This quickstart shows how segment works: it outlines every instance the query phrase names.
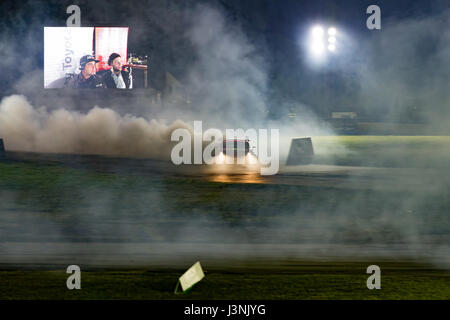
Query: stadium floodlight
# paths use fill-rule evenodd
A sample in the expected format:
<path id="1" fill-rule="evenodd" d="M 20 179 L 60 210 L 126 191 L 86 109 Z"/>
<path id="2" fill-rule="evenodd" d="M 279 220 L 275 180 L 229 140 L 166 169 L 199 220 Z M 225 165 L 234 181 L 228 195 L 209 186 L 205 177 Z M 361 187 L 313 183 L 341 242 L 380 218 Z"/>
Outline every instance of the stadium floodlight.
<path id="1" fill-rule="evenodd" d="M 323 43 L 318 41 L 317 42 L 313 42 L 311 45 L 311 49 L 314 54 L 319 55 L 323 53 L 325 49 L 325 47 Z"/>
<path id="2" fill-rule="evenodd" d="M 328 36 L 329 34 L 328 41 L 329 45 L 328 46 L 328 50 L 332 52 L 335 52 L 336 50 L 336 36 L 337 32 L 336 28 L 332 27 L 331 27 L 329 28 L 328 29 Z"/>
<path id="3" fill-rule="evenodd" d="M 323 37 L 324 31 L 322 27 L 320 26 L 315 26 L 314 28 L 313 26 L 312 33 L 313 37 L 317 40 L 321 39 Z"/>
<path id="4" fill-rule="evenodd" d="M 334 55 L 338 52 L 339 47 L 338 43 L 339 41 L 338 32 L 336 28 L 332 26 L 330 27 L 318 24 L 313 26 L 310 30 L 308 41 L 308 46 L 310 53 L 310 57 L 312 62 L 321 64 L 327 60 L 327 53 Z"/>
<path id="5" fill-rule="evenodd" d="M 314 56 L 320 56 L 324 53 L 325 49 L 324 38 L 323 40 L 324 34 L 324 28 L 318 25 L 311 29 L 311 36 L 310 49 Z"/>

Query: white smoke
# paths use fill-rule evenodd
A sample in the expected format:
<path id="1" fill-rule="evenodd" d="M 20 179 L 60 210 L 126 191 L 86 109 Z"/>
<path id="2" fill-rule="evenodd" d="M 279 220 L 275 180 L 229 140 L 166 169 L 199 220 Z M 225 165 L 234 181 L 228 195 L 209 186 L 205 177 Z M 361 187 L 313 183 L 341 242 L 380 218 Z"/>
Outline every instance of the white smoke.
<path id="1" fill-rule="evenodd" d="M 122 116 L 110 109 L 94 107 L 86 114 L 60 109 L 49 112 L 45 107 L 37 108 L 33 107 L 23 95 L 13 95 L 3 99 L 0 105 L 0 136 L 4 139 L 8 150 L 28 151 L 33 152 L 91 154 L 130 157 L 145 157 L 169 160 L 171 146 L 170 139 L 171 132 L 177 128 L 189 128 L 183 121 L 177 120 L 169 124 L 156 120 L 150 120 L 130 115 Z"/>

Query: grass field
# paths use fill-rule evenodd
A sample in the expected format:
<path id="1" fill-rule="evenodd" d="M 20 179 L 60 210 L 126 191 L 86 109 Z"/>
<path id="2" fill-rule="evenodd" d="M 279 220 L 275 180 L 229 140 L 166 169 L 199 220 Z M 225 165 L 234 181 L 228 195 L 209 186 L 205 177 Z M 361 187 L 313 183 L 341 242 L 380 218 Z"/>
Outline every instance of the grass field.
<path id="1" fill-rule="evenodd" d="M 255 242 L 342 241 L 371 243 L 377 241 L 405 241 L 408 237 L 450 234 L 450 222 L 446 214 L 450 208 L 450 201 L 444 188 L 427 192 L 419 191 L 413 196 L 410 191 L 396 191 L 352 190 L 330 187 L 311 187 L 305 186 L 217 183 L 186 177 L 173 177 L 159 174 L 141 174 L 134 172 L 111 173 L 85 168 L 75 168 L 58 164 L 18 162 L 0 163 L 0 241 L 182 241 Z"/>
<path id="2" fill-rule="evenodd" d="M 432 187 L 419 190 L 351 190 L 339 187 L 269 184 L 216 183 L 194 177 L 154 173 L 138 166 L 128 167 L 126 160 L 107 165 L 102 157 L 88 157 L 73 162 L 0 160 L 0 254 L 5 254 L 4 243 L 41 242 L 132 243 L 194 242 L 199 246 L 208 243 L 249 243 L 330 244 L 354 245 L 362 252 L 367 245 L 380 245 L 388 251 L 391 246 L 407 246 L 415 259 L 447 245 L 450 234 L 450 203 L 448 174 L 443 173 Z M 207 277 L 187 295 L 173 295 L 176 279 L 185 271 L 169 265 L 165 269 L 144 268 L 83 270 L 82 291 L 65 290 L 66 272 L 53 267 L 25 268 L 1 264 L 0 279 L 0 299 L 264 299 L 449 299 L 450 273 L 438 260 L 406 262 L 392 252 L 390 260 L 382 261 L 382 291 L 369 291 L 365 286 L 367 264 L 349 260 L 338 262 L 305 261 L 293 264 L 282 257 L 267 268 L 230 269 L 227 264 L 206 269 Z M 424 156 L 436 148 L 444 156 L 448 137 L 357 137 L 339 137 L 338 145 L 329 137 L 313 138 L 316 150 L 335 148 L 338 157 L 349 150 L 358 153 L 358 163 L 377 156 L 375 150 L 392 150 L 392 157 L 399 147 Z M 442 262 L 448 261 L 448 253 L 442 252 Z M 390 155 L 382 161 L 393 161 Z"/>
<path id="3" fill-rule="evenodd" d="M 185 270 L 122 270 L 82 271 L 81 290 L 67 290 L 65 284 L 68 276 L 63 270 L 31 271 L 0 271 L 0 299 L 171 299 L 240 299 L 244 300 L 265 299 L 383 299 L 450 299 L 450 272 L 436 270 L 412 264 L 385 262 L 380 264 L 382 271 L 381 290 L 367 290 L 366 281 L 368 276 L 365 272 L 368 264 L 349 262 L 341 262 L 336 264 L 330 263 L 301 264 L 288 268 L 281 266 L 265 269 L 252 269 L 234 270 L 218 269 L 206 270 L 206 277 L 186 294 L 174 294 L 175 286 L 178 278 Z"/>
<path id="4" fill-rule="evenodd" d="M 354 165 L 390 167 L 446 168 L 450 168 L 450 136 L 317 136 L 312 139 L 316 155 L 314 163 L 323 164 Z"/>

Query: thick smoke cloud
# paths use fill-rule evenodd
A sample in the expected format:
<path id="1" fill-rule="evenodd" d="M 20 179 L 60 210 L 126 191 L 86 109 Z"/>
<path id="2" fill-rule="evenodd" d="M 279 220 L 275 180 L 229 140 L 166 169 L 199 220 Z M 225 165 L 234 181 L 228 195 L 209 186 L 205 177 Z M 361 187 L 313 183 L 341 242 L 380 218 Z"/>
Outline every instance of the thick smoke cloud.
<path id="1" fill-rule="evenodd" d="M 186 81 L 189 85 L 189 89 L 194 92 L 201 102 L 199 106 L 200 110 L 210 110 L 216 124 L 222 123 L 223 119 L 235 124 L 248 124 L 260 122 L 265 118 L 267 109 L 265 101 L 267 88 L 267 65 L 261 57 L 258 51 L 249 40 L 238 26 L 230 24 L 218 10 L 203 6 L 199 6 L 195 10 L 193 16 L 192 29 L 189 30 L 188 35 L 197 53 L 197 61 L 191 68 Z"/>
<path id="2" fill-rule="evenodd" d="M 21 67 L 13 83 L 12 90 L 25 96 L 31 103 L 25 108 L 25 102 L 17 97 L 9 97 L 4 102 L 9 114 L 3 116 L 9 125 L 3 129 L 3 137 L 10 149 L 43 152 L 78 152 L 110 155 L 114 152 L 130 156 L 142 156 L 168 159 L 169 145 L 159 148 L 146 148 L 151 142 L 142 143 L 149 136 L 144 134 L 135 147 L 125 142 L 129 137 L 127 130 L 119 129 L 120 136 L 114 136 L 114 129 L 100 125 L 112 117 L 109 126 L 132 120 L 134 116 L 143 118 L 133 122 L 146 121 L 150 123 L 174 123 L 180 118 L 187 123 L 202 119 L 205 128 L 264 128 L 268 126 L 281 129 L 283 159 L 287 153 L 291 137 L 315 134 L 333 134 L 328 125 L 320 124 L 310 107 L 297 102 L 280 102 L 277 108 L 286 109 L 288 105 L 297 111 L 297 121 L 268 121 L 268 88 L 269 66 L 263 54 L 264 50 L 260 42 L 256 43 L 247 36 L 240 24 L 233 20 L 217 5 L 171 3 L 167 6 L 157 2 L 146 5 L 142 7 L 142 11 L 131 10 L 132 6 L 121 5 L 121 11 L 126 12 L 118 18 L 130 23 L 130 46 L 148 42 L 163 46 L 151 50 L 151 62 L 152 80 L 154 70 L 162 69 L 158 64 L 170 60 L 171 64 L 165 64 L 165 68 L 176 75 L 180 74 L 181 94 L 185 99 L 188 92 L 190 104 L 164 91 L 164 105 L 155 106 L 154 98 L 147 95 L 125 96 L 98 93 L 92 102 L 87 98 L 82 99 L 82 91 L 78 96 L 66 91 L 42 90 L 43 69 L 32 57 L 24 56 L 25 66 Z M 27 140 L 20 135 L 11 135 L 13 122 L 8 121 L 14 109 L 13 104 L 18 104 L 18 111 L 24 115 L 22 128 L 28 132 Z M 27 31 L 21 27 L 21 32 L 32 37 L 39 29 L 46 14 L 34 14 Z M 112 144 L 100 143 L 98 136 L 89 143 L 87 136 L 97 130 L 108 130 L 103 135 L 114 140 Z M 78 123 L 93 118 L 100 122 L 89 133 L 83 131 Z M 82 4 L 83 22 L 92 20 L 92 12 L 86 8 L 97 8 L 95 4 Z M 42 44 L 37 41 L 27 41 L 30 53 L 42 51 Z M 3 32 L 5 40 L 2 49 L 14 48 L 14 39 Z M 57 142 L 53 131 L 63 129 L 68 131 L 67 139 L 60 138 Z M 105 4 L 102 8 L 106 15 L 118 12 L 115 6 Z M 26 12 L 11 13 L 10 20 L 25 19 Z M 46 4 L 30 5 L 38 12 L 45 11 Z M 144 24 L 144 16 L 149 18 L 151 27 L 147 34 Z M 169 129 L 161 125 L 159 135 L 166 136 Z M 165 48 L 171 57 L 163 59 L 159 54 Z M 93 109 L 96 104 L 103 110 Z M 46 106 L 46 111 L 40 111 L 42 106 Z M 156 30 L 167 36 L 161 37 Z M 15 132 L 22 130 L 17 127 Z"/>
<path id="3" fill-rule="evenodd" d="M 378 32 L 369 34 L 364 40 L 356 66 L 358 75 L 360 79 L 360 106 L 364 112 L 375 114 L 383 114 L 385 119 L 395 122 L 422 121 L 427 121 L 441 128 L 435 128 L 438 134 L 440 129 L 448 128 L 450 97 L 448 88 L 450 69 L 448 62 L 450 55 L 450 31 L 448 27 L 450 23 L 450 8 L 427 16 L 417 16 L 398 20 L 393 18 L 383 20 L 383 28 Z"/>
<path id="4" fill-rule="evenodd" d="M 12 150 L 52 153 L 94 154 L 101 155 L 137 157 L 144 157 L 158 159 L 169 160 L 171 143 L 170 138 L 172 131 L 178 128 L 190 128 L 181 121 L 176 121 L 169 125 L 156 120 L 147 121 L 143 118 L 128 115 L 123 117 L 111 109 L 103 109 L 95 107 L 85 114 L 59 109 L 49 112 L 44 107 L 36 109 L 22 96 L 15 95 L 5 98 L 0 105 L 0 135 L 7 143 L 7 149 Z"/>
<path id="5" fill-rule="evenodd" d="M 0 103 L 0 134 L 9 150 L 114 155 L 167 159 L 170 153 L 169 136 L 173 129 L 181 127 L 187 128 L 186 121 L 203 120 L 206 127 L 230 128 L 267 127 L 282 128 L 284 157 L 292 136 L 332 134 L 330 128 L 319 123 L 313 111 L 306 104 L 285 101 L 276 107 L 285 110 L 291 108 L 297 110 L 297 120 L 287 123 L 283 121 L 266 122 L 268 79 L 268 64 L 260 49 L 249 39 L 240 27 L 231 21 L 221 10 L 207 6 L 163 6 L 159 3 L 160 9 L 154 7 L 138 12 L 130 7 L 126 12 L 128 21 L 142 21 L 154 17 L 158 28 L 174 48 L 173 64 L 167 68 L 187 70 L 180 78 L 192 96 L 191 105 L 166 104 L 157 114 L 143 117 L 123 109 L 131 106 L 106 100 L 101 107 L 90 106 L 88 111 L 80 112 L 73 107 L 78 102 L 58 94 L 58 104 L 44 108 L 42 104 L 30 103 L 42 87 L 42 68 L 30 56 L 25 57 L 19 71 L 28 73 L 14 79 L 13 91 L 27 96 L 11 95 Z M 128 195 L 133 201 L 135 216 L 130 216 L 127 210 L 116 211 L 118 194 L 101 190 L 77 190 L 80 194 L 79 207 L 73 213 L 78 224 L 75 229 L 94 241 L 98 235 L 118 236 L 115 240 L 148 240 L 147 234 L 156 235 L 149 240 L 166 241 L 167 229 L 156 224 L 171 214 L 175 219 L 188 222 L 175 230 L 171 239 L 176 244 L 189 241 L 220 242 L 224 240 L 243 243 L 270 235 L 278 241 L 290 242 L 301 241 L 309 252 L 316 249 L 311 243 L 321 239 L 321 252 L 325 255 L 332 253 L 350 256 L 361 251 L 360 247 L 344 246 L 337 251 L 332 244 L 351 239 L 354 234 L 369 238 L 368 243 L 387 243 L 391 236 L 419 256 L 431 248 L 420 244 L 424 231 L 421 226 L 432 198 L 429 192 L 403 196 L 398 206 L 381 206 L 381 211 L 365 213 L 366 197 L 354 196 L 351 189 L 345 199 L 335 198 L 328 207 L 329 199 L 315 208 L 308 208 L 307 201 L 286 204 L 277 218 L 264 220 L 264 207 L 257 215 L 263 222 L 261 228 L 256 230 L 249 224 L 249 233 L 226 223 L 226 216 L 206 216 L 211 212 L 221 212 L 220 204 L 192 212 L 183 212 L 183 201 L 190 200 L 174 195 L 165 196 L 165 183 L 155 183 L 159 191 L 136 190 L 136 195 Z M 356 64 L 343 64 L 357 72 L 361 82 L 359 107 L 372 110 L 381 107 L 389 111 L 388 118 L 395 119 L 399 112 L 411 99 L 430 106 L 430 110 L 436 110 L 448 103 L 448 68 L 446 59 L 449 55 L 448 11 L 431 18 L 417 18 L 410 21 L 387 21 L 379 35 L 365 41 L 362 56 L 369 57 Z M 27 226 L 31 230 L 39 225 L 32 235 L 41 236 L 51 231 L 56 240 L 66 239 L 67 226 L 54 224 L 51 216 L 39 220 L 34 216 Z M 10 70 L 16 61 L 14 39 L 3 32 L 0 50 L 8 59 L 0 60 L 0 66 Z M 19 195 L 5 192 L 1 194 L 5 209 L 13 207 L 19 202 Z M 145 26 L 137 23 L 129 32 L 143 41 L 156 39 L 146 35 Z M 32 40 L 36 29 L 27 35 L 27 51 L 40 52 L 43 44 Z M 145 115 L 150 107 L 150 100 L 144 97 L 133 106 L 139 115 Z M 433 252 L 445 253 L 448 246 L 440 238 L 430 245 Z M 439 200 L 447 185 L 435 182 L 431 195 Z M 429 36 L 432 40 L 434 50 L 420 54 L 420 48 Z M 387 255 L 398 257 L 397 252 L 389 244 L 379 249 Z M 184 48 L 194 52 L 184 65 L 176 60 L 185 54 Z M 292 251 L 278 249 L 276 255 L 300 254 L 296 246 Z M 234 197 L 238 191 L 224 191 L 223 196 Z M 298 190 L 289 190 L 285 193 L 295 199 Z M 233 255 L 234 249 L 222 251 L 224 257 Z M 151 206 L 158 208 L 160 215 L 148 211 Z M 423 210 L 417 215 L 410 213 L 416 208 Z M 249 246 L 242 255 L 250 254 L 253 249 Z M 214 253 L 206 248 L 202 253 L 206 255 Z M 376 185 L 381 187 L 386 181 L 376 181 Z M 378 198 L 372 201 L 383 203 L 385 198 Z M 448 250 L 441 260 L 448 261 Z M 135 237 L 140 231 L 145 235 L 141 238 Z M 114 7 L 106 5 L 104 13 Z M 112 212 L 117 213 L 115 220 L 110 217 Z M 68 178 L 61 176 L 61 185 Z M 273 203 L 281 200 L 273 196 Z M 96 225 L 88 225 L 95 218 Z M 271 194 L 259 195 L 270 198 Z M 403 187 L 410 182 L 405 179 Z M 442 30 L 438 35 L 433 30 Z M 183 121 L 175 121 L 181 116 Z"/>

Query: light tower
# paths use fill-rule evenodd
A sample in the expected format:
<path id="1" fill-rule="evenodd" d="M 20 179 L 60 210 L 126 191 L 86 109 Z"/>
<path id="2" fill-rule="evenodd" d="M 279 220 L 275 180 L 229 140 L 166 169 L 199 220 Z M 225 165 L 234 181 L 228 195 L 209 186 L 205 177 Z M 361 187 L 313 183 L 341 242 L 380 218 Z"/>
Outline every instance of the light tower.
<path id="1" fill-rule="evenodd" d="M 310 50 L 313 56 L 318 59 L 321 58 L 325 58 L 327 51 L 331 53 L 335 53 L 338 47 L 337 44 L 337 32 L 336 28 L 332 26 L 327 28 L 327 33 L 325 33 L 325 28 L 320 25 L 316 25 L 311 29 L 310 44 Z M 327 35 L 327 40 L 325 38 Z"/>

